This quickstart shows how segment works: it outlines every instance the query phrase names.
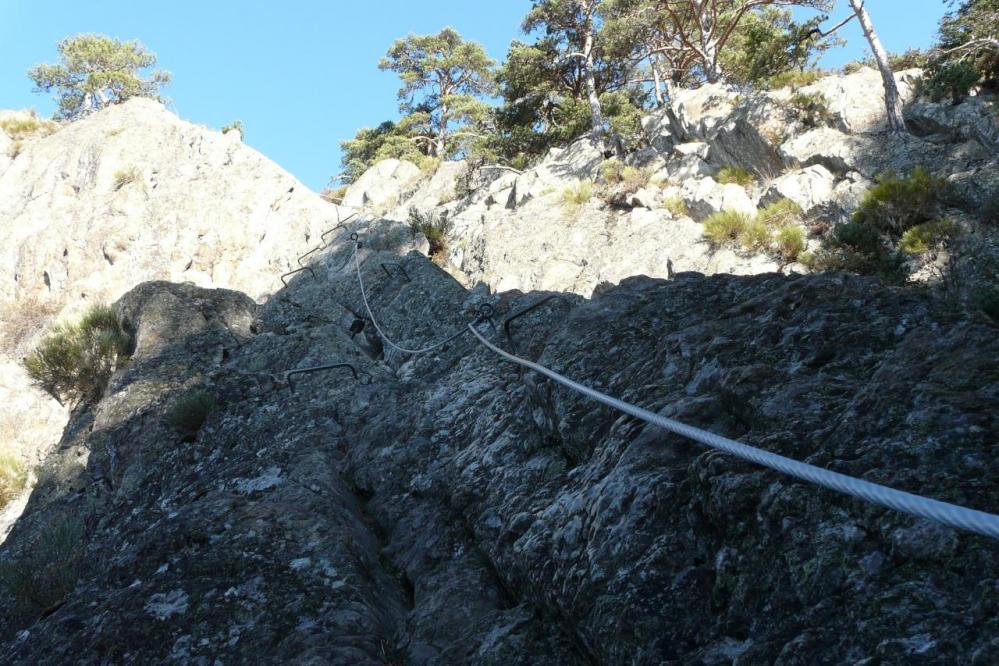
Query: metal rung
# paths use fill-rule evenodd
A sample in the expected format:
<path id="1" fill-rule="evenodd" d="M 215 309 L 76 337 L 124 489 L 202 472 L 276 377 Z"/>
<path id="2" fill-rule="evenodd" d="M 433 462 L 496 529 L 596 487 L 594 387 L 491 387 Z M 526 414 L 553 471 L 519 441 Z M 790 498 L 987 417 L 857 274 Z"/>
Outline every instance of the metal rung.
<path id="1" fill-rule="evenodd" d="M 284 382 L 287 383 L 292 393 L 295 393 L 295 387 L 292 377 L 298 375 L 310 374 L 338 369 L 350 369 L 354 379 L 365 385 L 372 383 L 373 378 L 369 373 L 362 371 L 359 372 L 353 365 L 345 363 L 327 365 L 295 369 L 284 373 L 283 378 Z"/>

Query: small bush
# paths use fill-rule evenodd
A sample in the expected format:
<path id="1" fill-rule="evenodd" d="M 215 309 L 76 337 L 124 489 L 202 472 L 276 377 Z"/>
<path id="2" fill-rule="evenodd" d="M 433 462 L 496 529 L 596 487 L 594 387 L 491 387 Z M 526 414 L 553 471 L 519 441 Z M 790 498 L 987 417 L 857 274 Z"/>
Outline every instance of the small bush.
<path id="1" fill-rule="evenodd" d="M 782 199 L 760 210 L 758 216 L 758 220 L 762 223 L 771 228 L 780 228 L 800 224 L 803 212 L 801 208 L 797 203 L 788 199 Z"/>
<path id="2" fill-rule="evenodd" d="M 831 237 L 826 240 L 823 248 L 815 255 L 811 267 L 817 270 L 840 270 L 867 275 L 876 275 L 891 283 L 903 283 L 906 277 L 904 256 L 888 247 L 879 233 L 869 226 L 855 221 L 835 226 Z"/>
<path id="3" fill-rule="evenodd" d="M 58 400 L 70 399 L 76 401 L 96 397 L 102 392 L 114 370 L 128 356 L 130 340 L 120 327 L 115 309 L 101 305 L 91 308 L 77 324 L 59 324 L 53 330 L 25 360 L 24 364 L 30 377 Z"/>
<path id="4" fill-rule="evenodd" d="M 24 610 L 37 614 L 46 612 L 58 606 L 75 587 L 82 551 L 83 525 L 74 519 L 56 518 L 44 527 L 16 561 L 0 561 L 0 584 Z"/>
<path id="5" fill-rule="evenodd" d="M 224 126 L 221 130 L 222 134 L 227 134 L 230 132 L 238 132 L 241 141 L 243 141 L 245 137 L 243 125 L 240 120 L 234 120 L 231 124 Z"/>
<path id="6" fill-rule="evenodd" d="M 752 173 L 743 168 L 734 166 L 729 166 L 721 169 L 717 176 L 717 182 L 724 184 L 734 184 L 746 187 L 750 186 L 755 182 L 755 178 Z"/>
<path id="7" fill-rule="evenodd" d="M 612 184 L 620 183 L 623 179 L 623 174 L 625 167 L 621 161 L 615 158 L 603 161 L 600 166 L 600 172 L 601 178 L 605 183 Z"/>
<path id="8" fill-rule="evenodd" d="M 808 128 L 815 128 L 829 124 L 834 117 L 829 108 L 828 101 L 822 93 L 797 93 L 790 98 L 789 104 L 800 121 Z"/>
<path id="9" fill-rule="evenodd" d="M 22 461 L 14 455 L 4 453 L 0 455 L 0 511 L 13 500 L 26 488 L 28 480 L 27 471 Z"/>
<path id="10" fill-rule="evenodd" d="M 449 237 L 453 224 L 449 221 L 446 211 L 439 216 L 435 216 L 431 213 L 424 213 L 414 207 L 409 210 L 410 227 L 415 233 L 419 233 L 426 237 L 430 245 L 430 258 L 441 261 L 447 252 Z"/>
<path id="11" fill-rule="evenodd" d="M 42 137 L 47 136 L 53 133 L 59 128 L 58 124 L 51 121 L 31 117 L 22 119 L 15 118 L 11 118 L 0 120 L 0 128 L 12 138 L 10 139 L 19 140 L 31 137 Z"/>
<path id="12" fill-rule="evenodd" d="M 764 84 L 765 89 L 774 90 L 785 88 L 790 88 L 794 89 L 812 84 L 822 79 L 825 75 L 821 70 L 813 69 L 801 70 L 803 69 L 792 69 L 775 75 L 766 80 Z"/>
<path id="13" fill-rule="evenodd" d="M 442 159 L 438 157 L 433 157 L 427 156 L 421 160 L 417 165 L 421 172 L 422 176 L 427 177 L 432 176 L 438 169 L 442 163 Z"/>
<path id="14" fill-rule="evenodd" d="M 166 411 L 166 421 L 172 428 L 186 438 L 192 438 L 198 433 L 208 416 L 215 407 L 215 401 L 211 394 L 202 390 L 197 390 L 176 399 Z"/>
<path id="15" fill-rule="evenodd" d="M 623 188 L 627 191 L 634 192 L 649 185 L 652 173 L 647 169 L 641 169 L 629 166 L 623 169 L 621 176 Z"/>
<path id="16" fill-rule="evenodd" d="M 939 247 L 956 233 L 956 227 L 953 222 L 947 219 L 939 219 L 912 227 L 903 234 L 899 243 L 899 248 L 904 252 L 911 255 L 917 255 L 924 254 Z"/>
<path id="17" fill-rule="evenodd" d="M 750 218 L 743 213 L 723 211 L 712 215 L 704 221 L 704 234 L 714 245 L 723 245 L 738 240 L 750 222 Z"/>
<path id="18" fill-rule="evenodd" d="M 22 140 L 15 140 L 10 143 L 7 149 L 7 154 L 10 159 L 16 159 L 23 151 L 24 144 Z"/>
<path id="19" fill-rule="evenodd" d="M 968 97 L 971 91 L 981 80 L 981 75 L 977 68 L 971 63 L 962 61 L 935 66 L 933 71 L 920 82 L 918 92 L 935 102 L 949 100 L 955 104 Z"/>
<path id="20" fill-rule="evenodd" d="M 321 198 L 329 202 L 336 204 L 342 204 L 345 196 L 349 188 L 349 185 L 345 185 L 334 189 L 328 188 L 321 191 L 320 194 Z"/>
<path id="21" fill-rule="evenodd" d="M 142 177 L 140 171 L 135 167 L 129 167 L 129 168 L 116 171 L 114 177 L 113 189 L 117 191 L 129 184 L 140 181 L 141 177 Z"/>
<path id="22" fill-rule="evenodd" d="M 758 217 L 755 221 L 748 223 L 741 233 L 739 239 L 742 245 L 749 251 L 761 253 L 769 251 L 773 242 L 773 232 L 771 227 L 760 221 Z"/>
<path id="23" fill-rule="evenodd" d="M 906 177 L 899 177 L 894 174 L 882 175 L 875 186 L 868 190 L 860 207 L 854 215 L 853 221 L 872 227 L 875 231 L 897 238 L 910 228 L 937 218 L 941 204 L 949 195 L 949 185 L 944 179 L 931 176 L 925 169 L 919 168 Z"/>
<path id="24" fill-rule="evenodd" d="M 593 197 L 593 188 L 592 183 L 589 179 L 584 179 L 565 189 L 563 192 L 562 200 L 564 205 L 567 209 L 574 210 L 587 203 Z"/>
<path id="25" fill-rule="evenodd" d="M 690 213 L 688 206 L 682 198 L 678 197 L 668 197 L 663 205 L 665 209 L 675 218 L 684 217 L 689 217 Z"/>
<path id="26" fill-rule="evenodd" d="M 779 257 L 789 262 L 796 261 L 800 255 L 804 252 L 806 246 L 804 234 L 803 230 L 799 227 L 795 226 L 787 226 L 777 230 L 775 238 L 776 251 Z"/>

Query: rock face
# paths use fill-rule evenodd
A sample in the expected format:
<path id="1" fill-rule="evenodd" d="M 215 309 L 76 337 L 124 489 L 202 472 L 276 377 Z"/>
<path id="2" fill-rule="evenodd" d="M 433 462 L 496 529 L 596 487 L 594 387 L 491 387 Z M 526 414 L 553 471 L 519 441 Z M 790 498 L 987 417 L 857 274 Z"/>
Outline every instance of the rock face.
<path id="1" fill-rule="evenodd" d="M 114 301 L 141 281 L 157 279 L 239 289 L 258 299 L 281 287 L 280 274 L 298 267 L 294 259 L 318 242 L 319 234 L 337 223 L 341 211 L 317 197 L 279 167 L 239 141 L 237 133 L 225 134 L 185 122 L 150 100 L 136 99 L 68 125 L 46 138 L 24 140 L 19 155 L 0 171 L 0 400 L 0 449 L 12 450 L 37 463 L 40 444 L 56 442 L 67 414 L 54 402 L 32 388 L 19 363 L 48 321 L 75 314 L 88 304 Z"/>
<path id="2" fill-rule="evenodd" d="M 101 401 L 79 408 L 0 558 L 30 564 L 36 537 L 57 520 L 79 523 L 77 579 L 63 600 L 45 609 L 4 599 L 4 663 L 236 663 L 258 661 L 347 664 L 809 663 L 813 662 L 992 663 L 999 657 L 995 543 L 839 496 L 709 451 L 609 410 L 501 361 L 466 335 L 428 355 L 410 358 L 384 352 L 359 297 L 356 276 L 339 270 L 350 247 L 340 244 L 262 307 L 238 293 L 162 283 L 146 283 L 124 296 L 118 311 L 136 339 L 131 363 L 116 374 Z M 985 510 L 998 510 L 996 465 L 989 452 L 999 433 L 994 413 L 999 345 L 993 327 L 957 319 L 926 297 L 849 276 L 714 276 L 680 273 L 671 282 L 636 276 L 590 300 L 568 294 L 514 320 L 504 346 L 606 392 L 698 426 L 846 473 Z M 485 298 L 502 318 L 545 295 L 471 293 L 419 254 L 401 260 L 406 275 L 382 270 L 381 262 L 400 262 L 389 226 L 360 257 L 371 306 L 398 343 L 421 345 L 462 329 Z M 184 438 L 163 417 L 175 398 L 199 388 L 213 395 L 216 406 L 196 436 Z M 355 381 L 348 369 L 296 378 L 294 394 L 270 376 L 319 363 L 351 363 L 370 383 Z"/>

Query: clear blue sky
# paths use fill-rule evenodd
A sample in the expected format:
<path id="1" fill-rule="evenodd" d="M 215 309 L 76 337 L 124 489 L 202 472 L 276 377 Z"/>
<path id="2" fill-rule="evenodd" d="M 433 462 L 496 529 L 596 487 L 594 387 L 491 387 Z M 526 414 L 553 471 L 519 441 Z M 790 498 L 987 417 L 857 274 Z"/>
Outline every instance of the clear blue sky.
<path id="1" fill-rule="evenodd" d="M 166 91 L 182 118 L 216 127 L 241 118 L 248 142 L 317 191 L 339 170 L 339 140 L 353 136 L 358 128 L 396 117 L 396 76 L 378 71 L 377 63 L 394 39 L 409 33 L 430 33 L 450 24 L 466 37 L 483 43 L 492 57 L 502 59 L 511 40 L 519 36 L 519 22 L 532 3 L 528 0 L 289 0 L 283 2 L 248 0 L 179 0 L 155 2 L 127 0 L 0 0 L 0 108 L 34 107 L 45 116 L 55 108 L 48 97 L 34 93 L 25 72 L 33 64 L 56 61 L 55 44 L 64 37 L 81 32 L 99 32 L 123 39 L 137 38 L 159 55 L 159 65 L 173 73 L 174 81 Z M 943 0 L 870 0 L 868 7 L 889 51 L 931 44 L 944 7 Z M 833 68 L 864 54 L 865 43 L 855 22 L 843 33 L 850 45 L 830 54 L 824 64 Z M 846 0 L 839 0 L 834 19 L 846 15 Z"/>

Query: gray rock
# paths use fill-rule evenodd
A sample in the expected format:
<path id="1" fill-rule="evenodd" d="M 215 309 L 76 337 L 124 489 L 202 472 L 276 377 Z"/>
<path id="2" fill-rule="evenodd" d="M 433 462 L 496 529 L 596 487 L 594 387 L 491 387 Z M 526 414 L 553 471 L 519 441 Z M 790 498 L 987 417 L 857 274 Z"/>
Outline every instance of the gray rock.
<path id="1" fill-rule="evenodd" d="M 404 194 L 414 185 L 421 175 L 419 168 L 410 162 L 394 159 L 388 159 L 377 163 L 350 185 L 343 199 L 343 205 L 348 208 L 357 209 L 365 208 L 375 210 L 386 211 L 397 206 L 402 200 Z"/>
<path id="2" fill-rule="evenodd" d="M 335 312 L 363 315 L 354 275 L 323 272 L 317 280 L 298 281 L 262 308 L 233 292 L 159 283 L 141 285 L 119 307 L 137 337 L 134 357 L 115 375 L 103 399 L 78 411 L 0 558 L 22 563 L 48 522 L 59 517 L 82 521 L 78 564 L 64 598 L 50 608 L 16 606 L 1 591 L 0 660 L 6 663 L 203 662 L 510 664 L 808 663 L 817 653 L 830 662 L 874 660 L 961 663 L 994 655 L 996 551 L 987 539 L 942 529 L 734 460 L 597 406 L 580 395 L 514 369 L 465 336 L 424 357 L 398 359 L 363 344 Z M 971 506 L 989 507 L 980 456 L 997 437 L 986 400 L 999 358 L 999 339 L 987 324 L 959 319 L 922 292 L 886 289 L 876 280 L 842 275 L 707 277 L 678 269 L 673 281 L 605 276 L 592 300 L 562 295 L 512 322 L 509 346 L 578 380 L 674 418 L 828 468 Z M 421 345 L 461 329 L 485 292 L 470 293 L 423 257 L 402 258 L 411 281 L 384 274 L 378 264 L 398 255 L 372 251 L 362 266 L 372 308 L 395 339 Z M 184 442 L 163 421 L 171 400 L 194 387 L 208 387 L 217 404 L 193 441 Z M 374 379 L 355 383 L 347 370 L 301 377 L 296 390 L 257 387 L 249 373 L 276 373 L 321 362 L 348 362 Z M 498 319 L 549 294 L 500 293 Z M 630 224 L 683 228 L 648 211 L 632 211 Z"/>
<path id="3" fill-rule="evenodd" d="M 733 184 L 719 184 L 712 178 L 707 177 L 698 179 L 684 181 L 679 194 L 696 220 L 701 220 L 715 213 L 723 211 L 737 212 L 752 216 L 757 213 L 757 206 L 751 198 L 744 187 Z"/>
<path id="4" fill-rule="evenodd" d="M 868 67 L 863 67 L 855 72 L 847 75 L 826 77 L 813 84 L 800 88 L 802 94 L 822 94 L 826 101 L 832 118 L 832 126 L 842 132 L 849 134 L 875 133 L 885 131 L 887 127 L 882 78 L 878 71 Z M 921 70 L 909 70 L 902 72 L 897 72 L 895 76 L 903 104 L 908 104 L 915 96 L 916 81 L 921 77 Z"/>
<path id="5" fill-rule="evenodd" d="M 935 135 L 943 135 L 955 141 L 975 141 L 987 148 L 995 148 L 999 143 L 999 125 L 992 116 L 988 101 L 972 96 L 958 105 L 946 104 L 937 104 L 924 100 L 917 100 L 905 108 L 906 123 L 913 132 L 920 136 Z"/>
<path id="6" fill-rule="evenodd" d="M 789 173 L 775 180 L 766 190 L 760 201 L 762 207 L 776 202 L 782 199 L 788 199 L 799 205 L 806 214 L 826 204 L 833 199 L 836 180 L 832 173 L 820 165 L 814 165 L 801 170 Z"/>

